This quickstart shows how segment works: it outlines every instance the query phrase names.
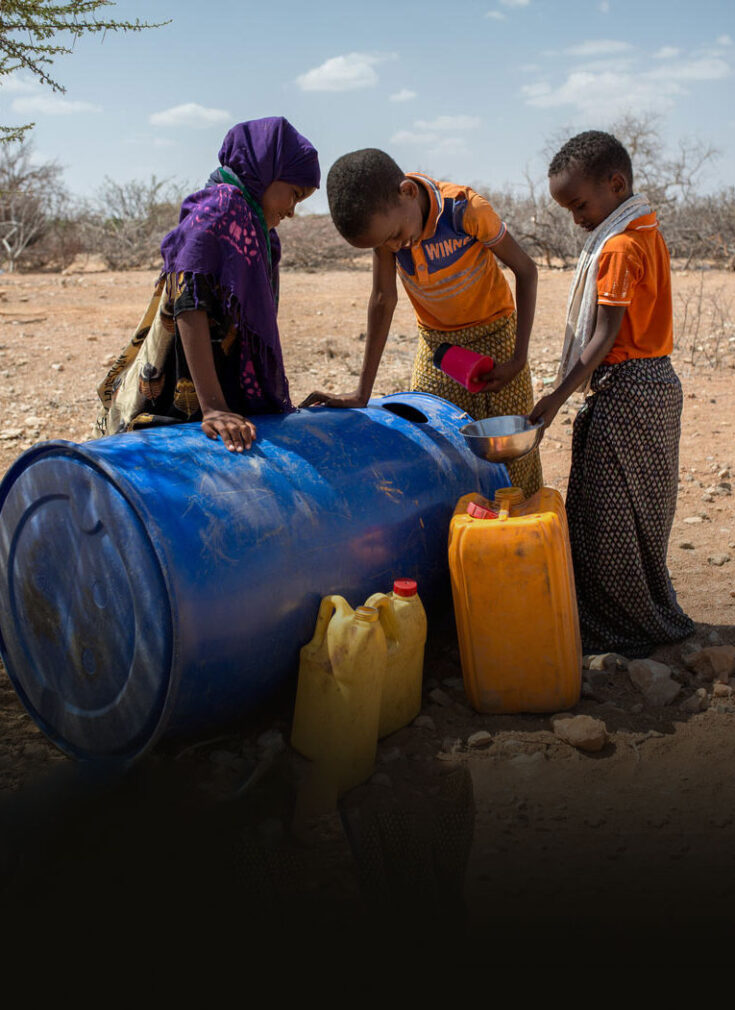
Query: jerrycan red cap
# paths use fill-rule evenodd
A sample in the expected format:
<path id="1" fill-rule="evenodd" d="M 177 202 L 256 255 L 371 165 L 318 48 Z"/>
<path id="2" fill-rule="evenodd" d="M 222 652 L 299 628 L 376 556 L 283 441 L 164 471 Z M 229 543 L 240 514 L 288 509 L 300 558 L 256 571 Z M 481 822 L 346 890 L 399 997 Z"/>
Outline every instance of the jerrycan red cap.
<path id="1" fill-rule="evenodd" d="M 474 502 L 470 502 L 467 507 L 467 514 L 475 518 L 482 519 L 494 519 L 498 518 L 498 513 L 484 507 Z"/>
<path id="2" fill-rule="evenodd" d="M 405 578 L 395 580 L 393 584 L 393 590 L 394 594 L 404 597 L 409 597 L 417 594 L 417 582 L 412 579 Z"/>

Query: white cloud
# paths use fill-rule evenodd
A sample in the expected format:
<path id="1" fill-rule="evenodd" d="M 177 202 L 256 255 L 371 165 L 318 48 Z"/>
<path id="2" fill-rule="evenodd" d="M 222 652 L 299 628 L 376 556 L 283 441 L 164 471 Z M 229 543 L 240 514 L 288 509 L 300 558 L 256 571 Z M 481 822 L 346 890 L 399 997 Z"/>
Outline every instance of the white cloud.
<path id="1" fill-rule="evenodd" d="M 17 94 L 26 94 L 40 91 L 40 86 L 34 79 L 25 77 L 19 74 L 11 74 L 2 79 L 0 85 L 0 93 L 4 91 Z"/>
<path id="2" fill-rule="evenodd" d="M 416 119 L 411 130 L 399 130 L 391 138 L 391 144 L 417 146 L 429 149 L 428 153 L 458 153 L 466 150 L 466 139 L 455 134 L 479 128 L 481 121 L 479 117 L 461 114 L 456 116 L 441 115 L 430 121 Z"/>
<path id="3" fill-rule="evenodd" d="M 417 120 L 414 124 L 415 128 L 421 130 L 436 131 L 438 132 L 460 130 L 460 131 L 474 129 L 479 127 L 481 121 L 479 117 L 460 114 L 455 116 L 442 115 L 431 121 Z"/>
<path id="4" fill-rule="evenodd" d="M 493 10 L 486 13 L 485 16 L 486 18 L 501 21 L 506 20 L 506 15 L 501 12 L 497 10 Z"/>
<path id="5" fill-rule="evenodd" d="M 389 101 L 394 102 L 402 102 L 409 101 L 417 97 L 417 93 L 415 91 L 404 88 L 399 91 L 389 96 Z"/>
<path id="6" fill-rule="evenodd" d="M 610 9 L 610 5 L 608 0 L 601 0 L 598 7 L 601 13 L 605 14 L 609 13 Z"/>
<path id="7" fill-rule="evenodd" d="M 725 34 L 720 36 L 716 39 L 717 44 L 723 46 L 729 46 L 733 44 L 733 40 L 729 35 Z"/>
<path id="8" fill-rule="evenodd" d="M 156 126 L 186 126 L 196 128 L 202 128 L 233 121 L 233 117 L 230 111 L 205 107 L 197 103 L 187 103 L 154 113 L 149 116 L 149 122 Z"/>
<path id="9" fill-rule="evenodd" d="M 576 69 L 556 88 L 548 81 L 539 81 L 522 87 L 521 92 L 527 104 L 541 108 L 570 106 L 582 113 L 599 117 L 600 109 L 604 109 L 606 117 L 610 120 L 632 108 L 643 108 L 658 111 L 670 109 L 677 97 L 687 93 L 686 84 L 699 81 L 720 80 L 733 73 L 726 61 L 717 57 L 700 57 L 660 65 L 648 70 L 636 72 L 628 66 L 591 69 Z"/>
<path id="10" fill-rule="evenodd" d="M 631 44 L 626 42 L 614 40 L 588 40 L 580 44 L 570 47 L 565 50 L 567 54 L 584 57 L 588 56 L 611 55 L 631 50 L 632 48 Z"/>
<path id="11" fill-rule="evenodd" d="M 726 61 L 717 57 L 711 57 L 683 61 L 673 64 L 658 67 L 649 72 L 646 76 L 654 80 L 720 80 L 730 75 L 731 69 Z"/>
<path id="12" fill-rule="evenodd" d="M 56 95 L 44 95 L 38 94 L 14 99 L 11 105 L 12 111 L 25 115 L 43 114 L 53 116 L 59 116 L 74 115 L 80 113 L 101 111 L 101 107 L 85 101 L 72 101 Z"/>
<path id="13" fill-rule="evenodd" d="M 680 55 L 681 50 L 675 47 L 669 46 L 665 46 L 660 48 L 657 52 L 653 54 L 655 59 L 670 59 Z"/>
<path id="14" fill-rule="evenodd" d="M 499 0 L 503 5 L 512 8 L 517 8 L 529 6 L 530 0 Z"/>
<path id="15" fill-rule="evenodd" d="M 307 91 L 343 91 L 375 86 L 378 80 L 374 67 L 384 61 L 395 58 L 395 54 L 376 54 L 353 52 L 348 54 L 330 58 L 320 65 L 297 77 L 297 82 L 301 89 Z"/>

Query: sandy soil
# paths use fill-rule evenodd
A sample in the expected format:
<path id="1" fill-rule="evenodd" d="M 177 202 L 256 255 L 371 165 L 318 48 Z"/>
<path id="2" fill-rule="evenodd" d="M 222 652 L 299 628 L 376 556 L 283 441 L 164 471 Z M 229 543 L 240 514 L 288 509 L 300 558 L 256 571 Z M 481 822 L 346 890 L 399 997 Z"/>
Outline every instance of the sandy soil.
<path id="1" fill-rule="evenodd" d="M 510 955 L 531 940 L 556 955 L 572 941 L 594 961 L 613 940 L 631 957 L 644 956 L 652 939 L 709 944 L 733 918 L 732 856 L 735 851 L 735 706 L 684 667 L 681 648 L 662 649 L 655 655 L 673 666 L 682 693 L 669 707 L 651 708 L 621 671 L 585 695 L 575 711 L 605 720 L 610 742 L 597 755 L 584 754 L 557 739 L 548 718 L 483 716 L 473 713 L 463 693 L 456 644 L 446 628 L 433 629 L 427 652 L 424 714 L 434 726 L 408 727 L 381 744 L 377 779 L 345 798 L 340 823 L 324 824 L 315 838 L 294 838 L 288 826 L 298 763 L 288 751 L 272 760 L 264 730 L 288 735 L 290 712 L 282 702 L 226 737 L 156 754 L 136 773 L 158 812 L 168 804 L 170 779 L 198 784 L 209 801 L 177 805 L 219 854 L 211 824 L 218 824 L 217 839 L 238 837 L 236 879 L 259 909 L 287 906 L 296 931 L 319 907 L 340 923 L 372 894 L 374 911 L 390 910 L 386 845 L 381 883 L 366 875 L 370 847 L 354 845 L 369 823 L 384 825 L 414 810 L 416 823 L 443 824 L 447 783 L 453 783 L 454 836 L 471 840 L 463 858 L 460 844 L 437 919 L 408 887 L 402 909 L 420 936 L 462 936 L 464 950 L 492 948 Z M 90 270 L 66 275 L 4 275 L 0 280 L 0 474 L 28 446 L 47 438 L 87 439 L 96 410 L 94 390 L 140 316 L 155 280 L 152 271 L 119 275 Z M 711 270 L 673 275 L 679 330 L 675 360 L 685 391 L 679 499 L 670 546 L 670 570 L 681 604 L 697 623 L 696 644 L 735 643 L 735 514 L 727 485 L 735 468 L 733 393 L 735 386 L 735 328 L 716 334 L 717 313 L 724 307 L 733 320 L 735 275 Z M 0 791 L 6 879 L 22 907 L 45 909 L 50 894 L 68 896 L 62 882 L 92 849 L 76 846 L 81 822 L 87 845 L 103 849 L 117 833 L 121 804 L 136 824 L 143 819 L 128 780 L 100 793 L 45 738 L 26 714 L 3 671 L 0 682 Z M 280 318 L 285 357 L 295 402 L 315 388 L 347 392 L 354 387 L 361 361 L 369 271 L 283 274 Z M 530 357 L 537 390 L 553 378 L 570 274 L 543 270 Z M 376 394 L 407 388 L 415 332 L 411 308 L 402 297 L 376 385 Z M 574 404 L 542 442 L 545 483 L 565 491 Z M 125 834 L 126 862 L 137 852 L 156 881 L 171 880 L 171 908 L 179 895 L 164 854 L 168 823 L 151 862 L 151 845 L 132 829 Z M 209 799 L 229 796 L 265 756 L 266 775 L 226 821 L 210 816 Z M 407 843 L 411 858 L 393 853 L 394 882 L 416 867 L 416 851 Z M 708 708 L 694 715 L 681 704 L 704 686 Z M 481 751 L 467 747 L 467 737 L 481 729 L 491 732 L 492 744 Z M 67 794 L 88 813 L 73 823 L 64 815 Z M 241 871 L 244 850 L 261 860 L 251 877 Z M 267 863 L 270 891 L 254 887 Z M 448 702 L 436 705 L 429 692 L 441 686 Z M 32 878 L 38 906 L 27 900 Z M 691 327 L 695 305 L 701 329 Z"/>

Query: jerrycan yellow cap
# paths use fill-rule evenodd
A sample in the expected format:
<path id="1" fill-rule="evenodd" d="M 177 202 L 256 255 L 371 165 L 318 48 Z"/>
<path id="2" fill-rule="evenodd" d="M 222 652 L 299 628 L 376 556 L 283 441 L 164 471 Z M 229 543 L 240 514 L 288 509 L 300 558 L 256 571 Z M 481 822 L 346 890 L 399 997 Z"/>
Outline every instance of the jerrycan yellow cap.
<path id="1" fill-rule="evenodd" d="M 393 594 L 404 597 L 409 597 L 417 594 L 417 582 L 412 579 L 405 578 L 394 580 L 393 587 Z"/>
<path id="2" fill-rule="evenodd" d="M 501 503 L 507 503 L 505 507 L 511 507 L 522 503 L 525 499 L 524 493 L 522 489 L 514 486 L 496 489 L 494 503 L 497 507 Z"/>
<path id="3" fill-rule="evenodd" d="M 362 605 L 356 608 L 354 612 L 354 615 L 356 619 L 370 623 L 377 621 L 379 618 L 379 611 L 376 607 Z"/>

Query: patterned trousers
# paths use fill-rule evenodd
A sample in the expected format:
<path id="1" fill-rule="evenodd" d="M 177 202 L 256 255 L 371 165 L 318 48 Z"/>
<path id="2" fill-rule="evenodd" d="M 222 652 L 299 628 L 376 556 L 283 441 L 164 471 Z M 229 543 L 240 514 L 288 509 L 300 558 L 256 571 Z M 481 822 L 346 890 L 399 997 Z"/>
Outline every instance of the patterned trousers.
<path id="1" fill-rule="evenodd" d="M 647 656 L 659 644 L 681 640 L 693 632 L 693 623 L 678 605 L 666 563 L 668 542 L 676 505 L 682 390 L 669 358 L 632 359 L 615 365 L 602 365 L 593 373 L 590 394 L 578 413 L 574 425 L 570 476 L 566 502 L 584 652 L 616 651 L 630 657 Z"/>

